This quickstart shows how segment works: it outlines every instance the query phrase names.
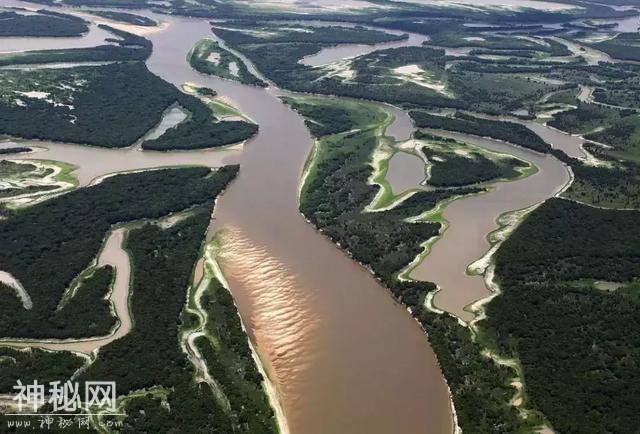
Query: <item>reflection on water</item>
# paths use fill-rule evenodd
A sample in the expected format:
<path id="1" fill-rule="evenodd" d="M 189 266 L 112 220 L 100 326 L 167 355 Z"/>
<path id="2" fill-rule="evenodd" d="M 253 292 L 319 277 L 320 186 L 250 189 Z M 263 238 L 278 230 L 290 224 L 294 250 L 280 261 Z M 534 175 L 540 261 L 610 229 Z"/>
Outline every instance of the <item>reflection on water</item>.
<path id="1" fill-rule="evenodd" d="M 160 122 L 150 131 L 143 137 L 141 141 L 151 140 L 155 140 L 161 136 L 168 130 L 175 127 L 186 119 L 189 115 L 182 108 L 178 107 L 171 107 L 164 113 L 162 118 Z"/>
<path id="2" fill-rule="evenodd" d="M 267 369 L 275 379 L 274 383 L 280 388 L 295 388 L 294 383 L 300 372 L 308 368 L 312 354 L 305 351 L 314 335 L 318 319 L 313 307 L 314 303 L 311 292 L 301 287 L 294 272 L 288 269 L 287 265 L 273 256 L 263 247 L 257 245 L 243 236 L 242 231 L 232 227 L 226 227 L 223 232 L 222 241 L 223 251 L 220 257 L 225 269 L 225 276 L 228 282 L 240 290 L 235 295 L 238 303 L 242 304 L 250 316 L 246 322 L 251 332 L 258 327 L 263 329 L 262 334 L 251 334 L 268 365 Z"/>
<path id="3" fill-rule="evenodd" d="M 585 154 L 582 148 L 582 144 L 586 141 L 580 137 L 572 135 L 552 128 L 539 122 L 531 121 L 526 121 L 521 123 L 541 137 L 544 141 L 552 145 L 553 148 L 562 150 L 568 155 L 575 158 L 584 158 Z"/>
<path id="4" fill-rule="evenodd" d="M 167 30 L 151 35 L 155 50 L 148 62 L 150 70 L 176 85 L 189 82 L 215 89 L 220 95 L 232 98 L 240 110 L 260 125 L 259 134 L 247 143 L 242 155 L 240 174 L 218 201 L 213 230 L 224 229 L 224 255 L 222 266 L 251 337 L 276 386 L 291 432 L 308 434 L 334 432 L 345 433 L 450 433 L 451 417 L 446 386 L 424 334 L 403 308 L 397 305 L 367 272 L 352 261 L 304 221 L 298 210 L 297 197 L 300 174 L 313 141 L 301 118 L 277 98 L 282 92 L 276 88 L 262 89 L 202 75 L 188 68 L 184 60 L 193 43 L 211 35 L 208 23 L 171 16 Z M 288 318 L 295 326 L 282 327 L 283 318 Z"/>

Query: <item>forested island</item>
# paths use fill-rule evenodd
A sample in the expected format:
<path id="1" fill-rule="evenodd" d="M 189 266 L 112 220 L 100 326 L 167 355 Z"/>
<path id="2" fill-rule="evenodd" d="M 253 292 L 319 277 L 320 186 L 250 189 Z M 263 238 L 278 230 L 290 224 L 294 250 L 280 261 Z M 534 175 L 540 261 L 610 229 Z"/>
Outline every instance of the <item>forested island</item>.
<path id="1" fill-rule="evenodd" d="M 4 87 L 0 99 L 0 132 L 9 135 L 35 139 L 77 143 L 108 147 L 123 147 L 132 145 L 160 121 L 165 110 L 176 102 L 190 113 L 190 119 L 155 139 L 144 141 L 143 149 L 167 151 L 173 149 L 194 149 L 221 146 L 243 141 L 256 133 L 258 126 L 244 121 L 218 121 L 210 107 L 195 97 L 185 94 L 153 74 L 142 63 L 134 62 L 62 69 L 39 69 L 26 71 L 6 69 L 0 72 L 0 81 Z M 129 116 L 130 112 L 138 113 L 135 117 Z M 111 126 L 115 124 L 120 125 L 116 130 Z M 129 111 L 120 110 L 125 105 Z"/>
<path id="2" fill-rule="evenodd" d="M 193 49 L 189 54 L 188 59 L 191 66 L 196 70 L 203 73 L 220 76 L 220 77 L 232 80 L 237 80 L 245 84 L 249 84 L 264 87 L 268 85 L 252 74 L 243 61 L 232 53 L 220 46 L 219 42 L 212 40 L 201 40 Z"/>
<path id="3" fill-rule="evenodd" d="M 13 10 L 0 11 L 0 37 L 23 37 L 27 36 L 46 37 L 66 37 L 79 36 L 90 30 L 85 21 L 75 16 L 46 10 L 40 10 L 33 14 L 27 14 L 19 9 Z"/>

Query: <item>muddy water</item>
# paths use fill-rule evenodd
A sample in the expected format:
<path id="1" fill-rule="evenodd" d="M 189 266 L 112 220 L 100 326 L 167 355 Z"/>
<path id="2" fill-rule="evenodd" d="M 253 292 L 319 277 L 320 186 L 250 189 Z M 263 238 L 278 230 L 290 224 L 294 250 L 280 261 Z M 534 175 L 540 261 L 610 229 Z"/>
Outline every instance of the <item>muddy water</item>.
<path id="1" fill-rule="evenodd" d="M 89 32 L 81 37 L 62 37 L 50 38 L 46 37 L 40 38 L 21 38 L 19 37 L 1 38 L 0 54 L 5 53 L 33 50 L 60 49 L 77 48 L 83 48 L 106 44 L 105 39 L 114 37 L 113 34 L 105 30 L 101 29 L 94 23 L 89 26 Z M 3 5 L 9 3 L 3 1 Z"/>
<path id="2" fill-rule="evenodd" d="M 277 99 L 278 90 L 253 88 L 197 74 L 185 62 L 186 54 L 199 39 L 212 36 L 205 21 L 174 17 L 151 17 L 170 22 L 164 30 L 149 35 L 155 50 L 148 62 L 150 70 L 178 86 L 188 81 L 212 88 L 235 101 L 243 112 L 260 124 L 260 134 L 247 144 L 241 158 L 241 174 L 219 200 L 213 229 L 223 229 L 223 267 L 249 332 L 275 384 L 292 433 L 449 433 L 453 429 L 446 387 L 424 334 L 401 306 L 397 305 L 365 270 L 355 264 L 301 218 L 296 202 L 300 173 L 312 142 L 301 119 Z M 463 306 L 486 293 L 482 279 L 465 277 L 463 270 L 489 248 L 484 236 L 495 227 L 495 219 L 500 213 L 535 203 L 554 193 L 569 177 L 557 160 L 488 140 L 485 147 L 523 157 L 541 168 L 541 172 L 528 180 L 500 184 L 495 192 L 453 203 L 444 213 L 452 225 L 424 264 L 414 272 L 414 277 L 437 282 L 442 288 L 435 303 L 464 317 Z M 139 168 L 151 153 L 127 150 L 107 150 L 69 145 L 49 146 L 50 157 L 80 165 L 79 173 L 84 184 L 105 172 L 100 156 L 122 151 L 117 167 Z M 398 139 L 409 137 L 411 125 L 405 113 L 388 131 Z M 168 164 L 181 164 L 178 158 L 198 158 L 206 152 L 161 154 Z M 473 143 L 483 146 L 483 139 L 468 138 Z M 229 156 L 216 153 L 223 165 Z M 139 161 L 131 162 L 140 153 Z"/>
<path id="3" fill-rule="evenodd" d="M 421 182 L 425 179 L 425 162 L 415 155 L 404 152 L 396 152 L 390 160 L 386 178 L 391 186 L 394 195 L 400 194 L 410 189 L 414 189 L 419 187 Z"/>
<path id="4" fill-rule="evenodd" d="M 391 34 L 400 35 L 407 34 L 409 39 L 372 45 L 360 44 L 347 44 L 324 48 L 314 55 L 308 56 L 302 59 L 300 63 L 310 66 L 318 66 L 328 64 L 340 60 L 359 56 L 382 49 L 387 49 L 411 46 L 418 46 L 429 39 L 427 36 L 413 33 L 394 31 L 386 29 L 384 31 Z"/>
<path id="5" fill-rule="evenodd" d="M 304 221 L 298 210 L 297 197 L 300 175 L 312 141 L 300 117 L 279 101 L 277 88 L 260 89 L 201 75 L 188 68 L 184 58 L 195 42 L 211 35 L 206 22 L 172 17 L 168 30 L 151 35 L 155 50 L 148 62 L 150 70 L 177 85 L 188 82 L 211 87 L 234 101 L 241 110 L 260 125 L 260 134 L 246 145 L 242 157 L 240 175 L 220 199 L 216 211 L 214 230 L 223 229 L 223 268 L 251 337 L 276 386 L 291 432 L 308 434 L 333 432 L 348 433 L 450 433 L 452 428 L 446 387 L 424 334 L 403 308 L 395 303 L 366 270 L 354 263 Z"/>
<path id="6" fill-rule="evenodd" d="M 553 148 L 562 150 L 568 155 L 575 158 L 584 158 L 585 154 L 582 149 L 582 145 L 585 141 L 583 138 L 563 132 L 536 121 L 523 121 L 521 123 L 541 137 L 545 141 L 553 146 Z"/>
<path id="7" fill-rule="evenodd" d="M 124 336 L 131 330 L 132 323 L 128 306 L 129 284 L 131 272 L 129 257 L 128 253 L 121 247 L 125 236 L 125 229 L 121 228 L 112 231 L 107 237 L 97 261 L 98 266 L 110 265 L 115 268 L 116 276 L 109 299 L 110 299 L 119 323 L 116 330 L 110 336 L 87 339 L 73 339 L 63 340 L 55 339 L 44 341 L 33 341 L 25 340 L 16 342 L 7 340 L 14 347 L 36 347 L 56 351 L 66 350 L 76 352 L 89 353 L 106 345 L 111 342 Z"/>
<path id="8" fill-rule="evenodd" d="M 433 132 L 494 151 L 506 153 L 533 163 L 540 170 L 535 174 L 519 181 L 496 183 L 495 191 L 454 201 L 444 210 L 443 215 L 449 225 L 443 237 L 433 245 L 432 250 L 426 258 L 411 274 L 411 278 L 438 283 L 440 290 L 434 297 L 435 305 L 467 321 L 472 319 L 473 315 L 465 310 L 466 306 L 489 295 L 482 276 L 470 276 L 466 274 L 467 267 L 480 258 L 491 248 L 485 236 L 497 228 L 496 219 L 505 212 L 529 207 L 554 195 L 570 180 L 569 172 L 560 161 L 549 155 L 545 155 L 507 144 L 487 139 L 456 133 L 445 133 L 441 131 Z"/>
<path id="9" fill-rule="evenodd" d="M 72 174 L 78 178 L 81 187 L 87 185 L 97 178 L 113 173 L 119 172 L 179 165 L 207 165 L 211 167 L 219 167 L 223 165 L 235 164 L 240 160 L 241 148 L 236 148 L 224 150 L 161 152 L 142 151 L 131 148 L 119 149 L 100 148 L 81 145 L 56 143 L 40 141 L 7 141 L 0 143 L 0 149 L 18 146 L 26 146 L 39 148 L 35 152 L 28 154 L 21 154 L 15 157 L 26 160 L 33 159 L 55 160 L 70 163 L 78 168 Z M 11 158 L 11 155 L 3 155 L 3 158 Z"/>
<path id="10" fill-rule="evenodd" d="M 156 126 L 143 137 L 142 141 L 149 140 L 154 140 L 160 137 L 168 130 L 175 127 L 179 124 L 183 122 L 188 117 L 188 113 L 184 110 L 179 107 L 172 107 L 165 112 L 161 120 L 157 126 Z"/>

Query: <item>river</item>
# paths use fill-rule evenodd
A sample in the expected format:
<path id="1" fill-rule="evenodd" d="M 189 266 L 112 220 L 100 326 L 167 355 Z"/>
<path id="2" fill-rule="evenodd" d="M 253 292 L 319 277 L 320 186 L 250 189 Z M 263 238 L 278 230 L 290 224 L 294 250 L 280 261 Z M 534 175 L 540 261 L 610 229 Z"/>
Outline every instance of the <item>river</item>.
<path id="1" fill-rule="evenodd" d="M 214 230 L 223 229 L 223 267 L 248 332 L 275 384 L 291 433 L 451 433 L 452 417 L 447 388 L 432 351 L 423 332 L 402 306 L 396 303 L 366 270 L 355 263 L 305 221 L 298 211 L 297 196 L 301 171 L 313 142 L 301 118 L 277 98 L 280 92 L 277 88 L 261 89 L 202 75 L 190 69 L 185 59 L 188 52 L 199 39 L 213 36 L 206 20 L 147 15 L 167 23 L 163 30 L 148 35 L 155 47 L 147 64 L 151 71 L 177 86 L 190 82 L 213 88 L 236 103 L 241 110 L 260 125 L 260 133 L 245 145 L 239 157 L 240 175 L 219 200 L 216 209 Z M 103 158 L 120 160 L 108 170 L 130 170 L 140 163 L 149 168 L 159 162 L 143 163 L 148 153 L 131 149 L 107 150 L 76 145 L 46 144 L 49 149 L 42 157 L 76 163 L 83 185 L 103 174 Z M 190 159 L 195 164 L 227 165 L 225 152 L 150 153 L 155 158 L 167 158 L 161 165 L 178 164 L 179 158 Z M 222 155 L 218 161 L 196 160 L 199 155 Z M 411 132 L 394 127 L 406 136 Z"/>
<path id="2" fill-rule="evenodd" d="M 260 125 L 260 133 L 246 145 L 242 155 L 240 175 L 218 202 L 213 230 L 223 229 L 222 266 L 250 335 L 276 387 L 290 430 L 294 433 L 358 432 L 379 433 L 400 432 L 450 433 L 452 428 L 447 390 L 433 353 L 420 329 L 403 307 L 394 302 L 367 271 L 353 262 L 305 221 L 299 213 L 297 199 L 301 171 L 313 142 L 301 118 L 277 98 L 282 93 L 274 87 L 265 90 L 201 75 L 190 69 L 184 61 L 186 54 L 197 40 L 212 36 L 206 22 L 174 17 L 165 31 L 151 35 L 155 50 L 148 63 L 151 70 L 177 86 L 187 81 L 211 87 L 234 101 L 243 112 Z"/>
<path id="3" fill-rule="evenodd" d="M 472 144 L 494 151 L 509 154 L 532 163 L 538 168 L 538 172 L 526 178 L 510 182 L 499 182 L 491 192 L 457 200 L 448 205 L 443 212 L 443 218 L 449 223 L 444 236 L 433 245 L 429 254 L 411 273 L 411 278 L 435 282 L 440 288 L 433 301 L 435 306 L 454 314 L 465 321 L 470 321 L 475 315 L 464 309 L 470 304 L 491 294 L 481 275 L 468 275 L 467 267 L 483 256 L 491 247 L 487 238 L 488 234 L 498 228 L 497 218 L 505 212 L 527 208 L 555 195 L 570 181 L 569 171 L 561 162 L 551 155 L 539 153 L 505 143 L 489 139 L 457 133 L 435 130 L 431 132 Z"/>

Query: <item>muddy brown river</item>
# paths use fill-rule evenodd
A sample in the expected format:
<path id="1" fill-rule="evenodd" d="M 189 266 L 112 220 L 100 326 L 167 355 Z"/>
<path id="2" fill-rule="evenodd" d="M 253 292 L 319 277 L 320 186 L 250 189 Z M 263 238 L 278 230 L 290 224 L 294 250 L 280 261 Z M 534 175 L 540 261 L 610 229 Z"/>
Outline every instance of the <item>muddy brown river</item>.
<path id="1" fill-rule="evenodd" d="M 425 335 L 404 308 L 395 302 L 367 271 L 355 263 L 305 221 L 298 211 L 298 186 L 302 168 L 312 145 L 312 140 L 301 118 L 278 99 L 279 90 L 254 88 L 202 75 L 190 69 L 185 59 L 188 52 L 199 39 L 212 36 L 206 20 L 149 15 L 169 23 L 163 30 L 148 34 L 154 45 L 153 54 L 147 63 L 151 71 L 177 86 L 190 82 L 213 88 L 236 103 L 241 110 L 260 125 L 260 133 L 246 144 L 239 157 L 241 173 L 217 204 L 214 229 L 223 231 L 223 268 L 249 333 L 275 385 L 287 422 L 288 430 L 293 433 L 451 433 L 452 417 L 447 388 Z M 78 171 L 84 184 L 104 174 L 103 162 L 107 159 L 108 171 L 131 170 L 140 163 L 145 167 L 191 161 L 195 164 L 221 165 L 236 160 L 221 151 L 149 154 L 158 161 L 144 162 L 147 153 L 131 149 L 109 150 L 72 145 L 38 143 L 50 149 L 39 157 L 71 162 L 79 166 Z M 205 155 L 206 159 L 196 162 L 198 155 Z"/>
<path id="2" fill-rule="evenodd" d="M 251 337 L 275 384 L 291 433 L 392 433 L 450 433 L 452 429 L 451 414 L 446 386 L 424 334 L 403 307 L 394 302 L 367 271 L 352 261 L 304 220 L 298 209 L 297 195 L 302 168 L 313 143 L 301 118 L 278 99 L 279 89 L 260 89 L 201 75 L 191 70 L 185 62 L 185 56 L 197 40 L 211 36 L 207 22 L 172 17 L 168 29 L 150 36 L 154 44 L 154 53 L 148 62 L 150 70 L 176 85 L 189 82 L 212 87 L 235 102 L 243 112 L 260 125 L 260 133 L 246 145 L 242 155 L 240 175 L 218 202 L 213 229 L 223 231 L 222 266 Z"/>

